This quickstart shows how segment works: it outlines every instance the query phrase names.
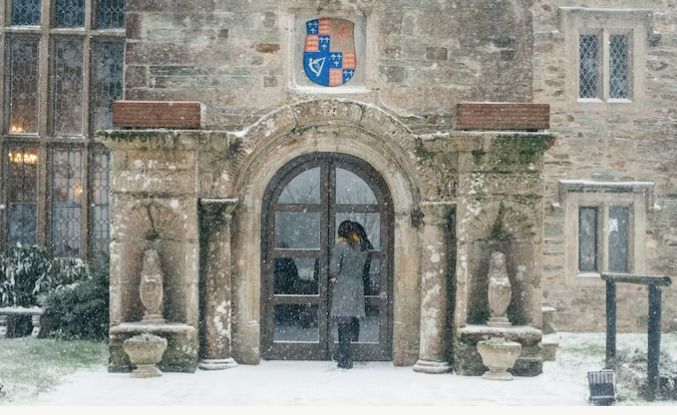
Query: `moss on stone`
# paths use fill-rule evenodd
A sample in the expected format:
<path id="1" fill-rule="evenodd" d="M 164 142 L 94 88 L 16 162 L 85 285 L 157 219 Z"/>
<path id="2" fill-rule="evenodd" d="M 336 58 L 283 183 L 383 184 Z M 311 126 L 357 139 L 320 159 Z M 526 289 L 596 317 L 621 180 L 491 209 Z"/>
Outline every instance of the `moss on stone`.
<path id="1" fill-rule="evenodd" d="M 526 165 L 537 162 L 544 152 L 552 145 L 554 138 L 550 135 L 539 134 L 526 136 L 520 135 L 502 135 L 497 137 L 492 144 L 491 153 L 491 161 L 495 166 Z"/>

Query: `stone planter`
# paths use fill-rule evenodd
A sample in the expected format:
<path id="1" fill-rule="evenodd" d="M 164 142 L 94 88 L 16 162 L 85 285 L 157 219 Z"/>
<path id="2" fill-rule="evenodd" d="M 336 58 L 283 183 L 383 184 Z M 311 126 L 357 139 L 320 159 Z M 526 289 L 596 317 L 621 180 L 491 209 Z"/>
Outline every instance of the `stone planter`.
<path id="1" fill-rule="evenodd" d="M 513 367 L 521 352 L 521 344 L 514 342 L 509 342 L 502 338 L 493 338 L 491 339 L 478 342 L 477 347 L 478 351 L 482 358 L 483 363 L 489 370 L 483 374 L 482 378 L 493 380 L 513 380 L 512 375 L 507 370 Z"/>
<path id="2" fill-rule="evenodd" d="M 137 368 L 131 373 L 131 377 L 142 378 L 161 376 L 161 373 L 156 364 L 160 362 L 167 347 L 167 340 L 161 337 L 149 334 L 140 334 L 128 339 L 123 343 L 123 347 L 130 359 L 130 362 Z"/>

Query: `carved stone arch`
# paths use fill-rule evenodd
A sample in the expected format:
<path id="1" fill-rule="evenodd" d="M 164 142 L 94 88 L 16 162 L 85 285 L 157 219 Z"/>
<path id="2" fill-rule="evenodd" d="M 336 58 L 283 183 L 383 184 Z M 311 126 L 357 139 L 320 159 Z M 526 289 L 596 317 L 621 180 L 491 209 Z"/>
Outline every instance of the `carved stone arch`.
<path id="1" fill-rule="evenodd" d="M 160 239 L 165 240 L 181 240 L 185 239 L 185 222 L 177 214 L 173 212 L 171 206 L 166 206 L 162 203 L 156 200 L 146 200 L 135 204 L 121 219 L 119 223 L 119 232 L 124 234 L 128 239 L 144 240 L 151 241 Z"/>
<path id="2" fill-rule="evenodd" d="M 540 276 L 536 273 L 539 268 L 534 262 L 534 244 L 540 244 L 542 237 L 539 233 L 539 212 L 528 204 L 511 201 L 493 201 L 484 203 L 472 220 L 466 223 L 464 232 L 468 237 L 468 264 L 470 276 L 468 289 L 467 322 L 473 324 L 484 324 L 490 315 L 487 296 L 489 259 L 492 251 L 500 251 L 505 254 L 508 273 L 513 288 L 511 305 L 508 310 L 508 316 L 516 326 L 531 323 L 531 302 L 535 300 L 533 293 L 540 287 Z M 527 267 L 522 280 L 516 278 L 518 265 Z"/>
<path id="3" fill-rule="evenodd" d="M 186 258 L 187 244 L 193 236 L 189 230 L 190 224 L 185 218 L 181 217 L 179 202 L 171 199 L 167 200 L 147 199 L 136 203 L 119 218 L 115 233 L 125 239 L 118 241 L 114 240 L 113 245 L 119 243 L 121 251 L 119 255 L 124 258 L 124 265 L 120 271 L 120 321 L 125 322 L 141 320 L 143 311 L 139 297 L 139 285 L 144 251 L 150 248 L 156 249 L 159 254 L 161 267 L 164 273 L 164 301 L 165 315 L 170 322 L 187 322 L 191 319 L 182 295 L 185 283 L 182 270 L 186 268 Z"/>
<path id="4" fill-rule="evenodd" d="M 391 162 L 396 164 L 397 168 L 403 171 L 409 180 L 410 192 L 414 193 L 417 204 L 419 198 L 416 184 L 415 151 L 416 146 L 414 134 L 402 123 L 393 116 L 374 106 L 354 101 L 334 99 L 323 99 L 304 101 L 287 105 L 266 115 L 246 130 L 232 159 L 228 173 L 234 184 L 234 192 L 237 193 L 243 187 L 250 176 L 247 172 L 251 170 L 251 166 L 259 156 L 267 148 L 281 147 L 311 129 L 320 129 L 324 127 L 338 131 L 347 132 L 352 128 L 374 139 L 375 144 L 389 152 Z"/>
<path id="5" fill-rule="evenodd" d="M 417 350 L 418 345 L 409 333 L 419 333 L 420 299 L 410 294 L 419 290 L 419 231 L 412 223 L 412 213 L 418 209 L 420 197 L 419 190 L 420 184 L 416 170 L 415 141 L 413 133 L 387 113 L 369 105 L 343 100 L 315 100 L 289 105 L 264 117 L 241 136 L 241 144 L 232 160 L 232 166 L 229 175 L 233 181 L 232 195 L 240 200 L 233 222 L 233 316 L 233 352 L 237 361 L 256 364 L 260 358 L 261 228 L 262 202 L 268 185 L 277 171 L 294 158 L 307 154 L 323 152 L 345 154 L 359 158 L 370 165 L 384 179 L 392 198 L 394 217 L 394 283 L 393 360 L 398 364 L 413 364 L 412 350 Z M 248 235 L 238 239 L 237 235 Z"/>

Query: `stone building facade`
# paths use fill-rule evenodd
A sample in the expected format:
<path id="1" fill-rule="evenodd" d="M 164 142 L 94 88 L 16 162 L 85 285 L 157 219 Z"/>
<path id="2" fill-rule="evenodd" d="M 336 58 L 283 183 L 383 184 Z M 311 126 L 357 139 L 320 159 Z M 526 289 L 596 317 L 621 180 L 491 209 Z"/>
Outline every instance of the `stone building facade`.
<path id="1" fill-rule="evenodd" d="M 196 101 L 202 105 L 201 129 L 123 129 L 99 132 L 99 138 L 111 151 L 111 370 L 128 369 L 121 342 L 136 333 L 149 330 L 169 339 L 169 347 L 162 364 L 166 370 L 227 367 L 233 363 L 256 364 L 262 359 L 329 359 L 335 344 L 332 324 L 327 317 L 326 263 L 340 218 L 363 221 L 374 244 L 367 319 L 356 351 L 365 360 L 389 360 L 425 372 L 483 373 L 475 343 L 496 333 L 523 344 L 515 372 L 531 376 L 541 372 L 542 306 L 555 306 L 560 330 L 590 330 L 604 327 L 604 287 L 598 272 L 608 270 L 648 274 L 675 275 L 677 226 L 675 116 L 675 4 L 672 0 L 622 1 L 535 1 L 424 2 L 405 0 L 266 1 L 212 0 L 195 5 L 188 2 L 128 0 L 124 99 L 131 101 Z M 302 68 L 307 22 L 326 17 L 353 22 L 356 57 L 355 75 L 343 86 L 325 87 L 309 82 Z M 150 247 L 158 251 L 165 271 L 165 325 L 143 323 L 138 290 L 143 252 Z M 508 312 L 512 328 L 488 327 L 487 270 L 493 251 L 503 251 L 514 292 Z M 550 125 L 513 123 L 522 116 L 510 104 L 495 124 L 481 112 L 493 101 L 550 104 Z M 645 323 L 646 295 L 635 288 L 619 288 L 619 319 L 622 329 L 639 330 Z M 675 293 L 664 291 L 666 329 L 676 314 Z M 485 102 L 463 120 L 458 109 L 462 102 Z M 295 284 L 282 284 L 293 263 Z"/>

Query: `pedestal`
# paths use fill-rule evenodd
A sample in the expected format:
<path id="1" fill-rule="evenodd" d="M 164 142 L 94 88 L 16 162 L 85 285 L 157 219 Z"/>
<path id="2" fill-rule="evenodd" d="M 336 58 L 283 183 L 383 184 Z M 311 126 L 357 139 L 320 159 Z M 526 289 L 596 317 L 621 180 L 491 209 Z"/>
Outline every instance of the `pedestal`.
<path id="1" fill-rule="evenodd" d="M 197 329 L 189 325 L 180 323 L 150 324 L 145 324 L 141 322 L 130 322 L 111 327 L 109 337 L 110 356 L 109 371 L 114 372 L 130 372 L 132 367 L 128 357 L 123 348 L 124 341 L 136 335 L 144 333 L 154 334 L 167 339 L 167 347 L 161 361 L 158 365 L 163 372 L 194 372 L 198 364 L 198 350 L 199 346 Z"/>

